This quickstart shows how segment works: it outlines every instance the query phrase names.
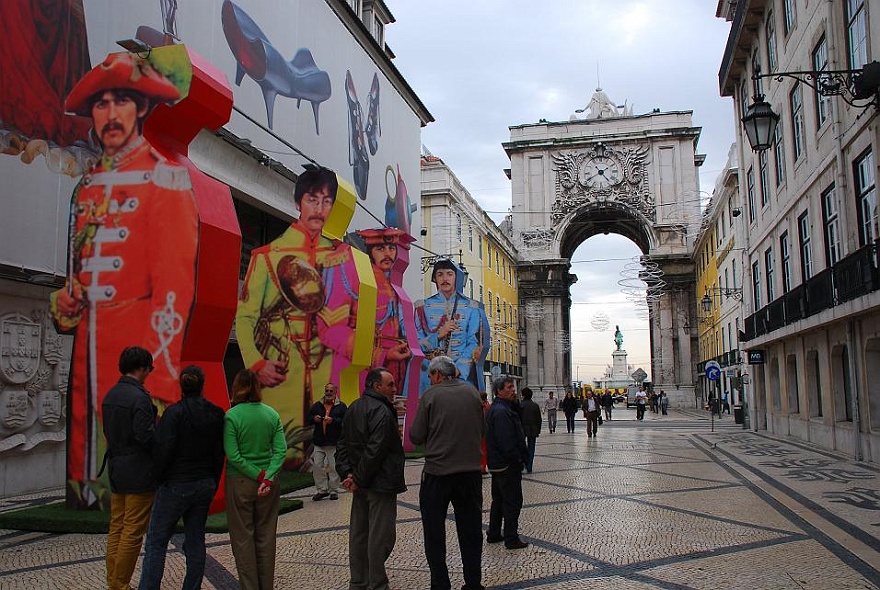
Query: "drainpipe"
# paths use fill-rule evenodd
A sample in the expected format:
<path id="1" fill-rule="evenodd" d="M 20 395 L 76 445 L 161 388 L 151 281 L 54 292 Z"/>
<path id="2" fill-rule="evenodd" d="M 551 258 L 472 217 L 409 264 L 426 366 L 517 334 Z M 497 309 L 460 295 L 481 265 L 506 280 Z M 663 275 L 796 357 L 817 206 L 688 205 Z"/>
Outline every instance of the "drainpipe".
<path id="1" fill-rule="evenodd" d="M 853 423 L 854 439 L 854 446 L 853 457 L 855 461 L 863 461 L 863 456 L 859 404 L 861 391 L 860 380 L 856 377 L 860 374 L 857 369 L 858 357 L 859 357 L 855 334 L 855 320 L 848 320 L 846 329 L 847 347 L 849 354 L 849 378 L 851 389 L 851 411 Z"/>

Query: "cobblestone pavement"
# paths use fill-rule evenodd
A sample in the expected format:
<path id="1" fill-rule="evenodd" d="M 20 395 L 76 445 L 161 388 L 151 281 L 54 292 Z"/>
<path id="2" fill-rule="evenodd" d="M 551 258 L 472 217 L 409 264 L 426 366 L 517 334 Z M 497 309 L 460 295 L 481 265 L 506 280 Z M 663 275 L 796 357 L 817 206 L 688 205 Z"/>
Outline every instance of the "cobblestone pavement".
<path id="1" fill-rule="evenodd" d="M 671 588 L 824 589 L 880 588 L 880 465 L 861 463 L 798 443 L 740 429 L 728 416 L 712 425 L 703 413 L 671 411 L 668 417 L 648 413 L 644 422 L 634 422 L 634 410 L 619 409 L 592 440 L 585 437 L 585 424 L 579 421 L 577 434 L 545 433 L 539 438 L 534 473 L 524 475 L 525 503 L 519 529 L 531 546 L 512 552 L 497 544 L 483 546 L 484 584 L 495 589 Z M 293 494 L 306 500 L 304 508 L 279 519 L 276 588 L 347 589 L 347 521 L 351 497 L 343 494 L 338 501 L 311 502 L 312 489 Z M 0 589 L 69 588 L 103 588 L 103 535 L 62 535 L 0 530 Z M 418 510 L 420 461 L 408 461 L 406 476 L 410 489 L 399 497 L 397 546 L 388 561 L 392 589 L 428 589 L 429 583 Z M 227 535 L 208 535 L 209 556 L 204 588 L 237 588 L 234 564 Z M 180 588 L 183 576 L 182 537 L 175 536 L 166 566 L 165 587 Z M 447 527 L 453 588 L 464 583 L 452 519 Z M 61 496 L 45 495 L 0 500 L 0 511 Z M 489 480 L 484 479 L 484 510 L 488 512 Z"/>

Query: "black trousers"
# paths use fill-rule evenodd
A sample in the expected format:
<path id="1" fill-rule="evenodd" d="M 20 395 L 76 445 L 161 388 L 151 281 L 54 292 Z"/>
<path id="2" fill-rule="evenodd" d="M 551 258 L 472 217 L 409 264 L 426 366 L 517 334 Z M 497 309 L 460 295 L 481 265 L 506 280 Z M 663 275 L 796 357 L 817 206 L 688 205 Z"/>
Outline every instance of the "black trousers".
<path id="1" fill-rule="evenodd" d="M 462 563 L 466 590 L 482 590 L 481 577 L 482 535 L 482 477 L 480 471 L 473 471 L 439 476 L 423 473 L 420 491 L 420 509 L 424 533 L 425 552 L 431 575 L 431 590 L 450 590 L 451 586 L 446 559 L 446 522 L 448 507 L 452 503 Z"/>
<path id="2" fill-rule="evenodd" d="M 508 467 L 505 471 L 491 473 L 492 483 L 492 498 L 487 536 L 491 539 L 502 537 L 502 520 L 503 522 L 503 538 L 506 545 L 519 540 L 518 529 L 518 521 L 523 504 L 521 464 Z"/>

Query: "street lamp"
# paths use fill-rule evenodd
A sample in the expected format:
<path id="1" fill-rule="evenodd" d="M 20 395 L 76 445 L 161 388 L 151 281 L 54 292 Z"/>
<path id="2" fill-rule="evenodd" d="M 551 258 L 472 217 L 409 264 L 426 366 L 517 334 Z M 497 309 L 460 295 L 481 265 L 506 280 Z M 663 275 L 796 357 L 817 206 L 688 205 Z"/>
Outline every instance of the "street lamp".
<path id="1" fill-rule="evenodd" d="M 779 83 L 785 77 L 794 79 L 814 89 L 820 96 L 839 96 L 849 105 L 864 109 L 874 106 L 880 110 L 880 62 L 873 61 L 856 70 L 821 70 L 778 72 L 762 75 L 758 69 L 752 76 L 755 92 L 754 100 L 741 120 L 744 126 L 749 143 L 754 151 L 762 151 L 771 148 L 777 124 L 780 118 L 764 100 L 764 95 L 758 91 L 758 81 L 763 78 L 772 78 Z M 855 101 L 869 101 L 861 104 Z"/>

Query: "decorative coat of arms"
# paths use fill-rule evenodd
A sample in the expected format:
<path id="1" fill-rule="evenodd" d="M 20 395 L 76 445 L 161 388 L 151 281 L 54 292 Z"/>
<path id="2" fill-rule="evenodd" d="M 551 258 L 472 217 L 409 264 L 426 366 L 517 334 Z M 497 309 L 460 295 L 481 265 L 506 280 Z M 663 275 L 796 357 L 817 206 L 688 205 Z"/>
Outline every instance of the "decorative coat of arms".
<path id="1" fill-rule="evenodd" d="M 7 381 L 14 384 L 22 384 L 32 379 L 37 373 L 40 363 L 42 340 L 42 328 L 39 323 L 34 322 L 19 314 L 9 314 L 0 321 L 0 370 Z"/>
<path id="2" fill-rule="evenodd" d="M 553 204 L 551 218 L 554 226 L 559 224 L 570 213 L 583 205 L 591 203 L 612 203 L 633 209 L 651 222 L 655 220 L 654 202 L 648 187 L 646 159 L 649 150 L 648 146 L 614 147 L 599 142 L 583 152 L 560 152 L 551 156 L 555 164 L 556 178 L 556 199 Z"/>

